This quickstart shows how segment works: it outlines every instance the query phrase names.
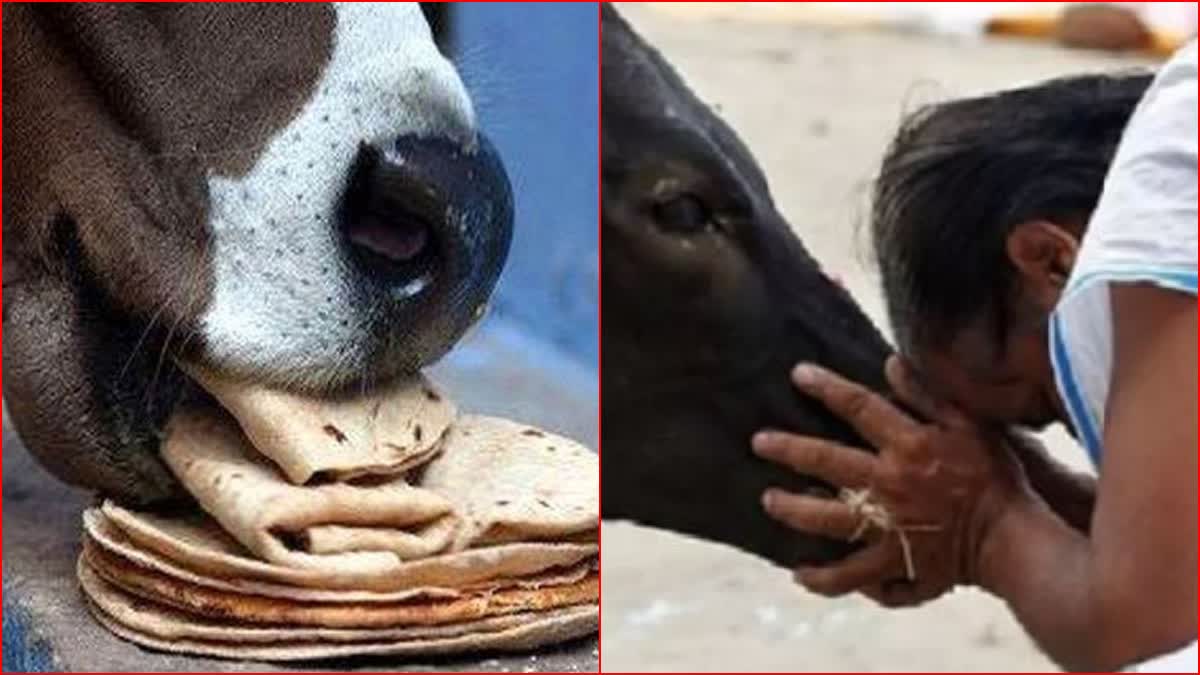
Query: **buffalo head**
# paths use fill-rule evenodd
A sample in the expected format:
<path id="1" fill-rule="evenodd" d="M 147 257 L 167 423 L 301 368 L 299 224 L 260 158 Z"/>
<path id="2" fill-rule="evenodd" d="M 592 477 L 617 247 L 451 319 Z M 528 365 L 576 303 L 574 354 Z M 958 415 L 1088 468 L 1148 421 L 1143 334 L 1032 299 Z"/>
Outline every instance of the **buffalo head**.
<path id="1" fill-rule="evenodd" d="M 802 397 L 790 385 L 788 372 L 799 361 L 814 361 L 879 390 L 885 386 L 882 369 L 890 347 L 849 295 L 824 274 L 774 206 L 764 175 L 737 135 L 691 92 L 672 67 L 606 4 L 602 11 L 602 344 L 603 516 L 610 519 L 626 519 L 736 546 L 784 565 L 828 560 L 846 553 L 845 544 L 799 535 L 770 520 L 760 508 L 760 495 L 768 485 L 819 494 L 828 490 L 818 481 L 796 476 L 756 458 L 749 450 L 752 433 L 769 426 L 856 443 L 854 433 L 817 403 Z"/>

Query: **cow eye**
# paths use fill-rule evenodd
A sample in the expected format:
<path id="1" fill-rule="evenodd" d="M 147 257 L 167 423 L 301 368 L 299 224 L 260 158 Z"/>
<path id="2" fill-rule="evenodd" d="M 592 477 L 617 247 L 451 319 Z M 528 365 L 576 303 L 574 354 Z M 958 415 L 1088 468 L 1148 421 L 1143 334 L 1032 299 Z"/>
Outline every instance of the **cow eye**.
<path id="1" fill-rule="evenodd" d="M 679 234 L 698 234 L 710 228 L 713 224 L 710 212 L 701 200 L 692 194 L 683 194 L 658 203 L 654 207 L 654 217 L 659 227 L 666 231 Z"/>

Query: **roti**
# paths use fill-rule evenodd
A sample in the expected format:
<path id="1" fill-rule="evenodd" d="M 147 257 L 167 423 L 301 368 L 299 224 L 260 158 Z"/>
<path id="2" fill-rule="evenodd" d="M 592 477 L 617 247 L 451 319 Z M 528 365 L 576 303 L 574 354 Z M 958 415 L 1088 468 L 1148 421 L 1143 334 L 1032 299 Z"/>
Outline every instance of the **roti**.
<path id="1" fill-rule="evenodd" d="M 474 549 L 408 562 L 393 559 L 389 564 L 368 570 L 320 569 L 296 569 L 258 560 L 220 527 L 213 519 L 202 513 L 159 515 L 124 508 L 106 500 L 99 509 L 90 509 L 85 515 L 85 527 L 89 513 L 121 532 L 133 546 L 157 554 L 186 568 L 210 576 L 244 579 L 326 590 L 346 590 L 391 592 L 429 586 L 459 588 L 503 578 L 520 578 L 592 560 L 599 554 L 595 543 L 514 543 Z"/>
<path id="2" fill-rule="evenodd" d="M 360 484 L 337 482 L 303 486 L 294 485 L 263 455 L 276 456 L 290 452 L 287 448 L 252 447 L 230 415 L 212 406 L 175 412 L 169 423 L 161 454 L 168 466 L 201 507 L 218 521 L 223 529 L 263 560 L 288 567 L 358 571 L 378 569 L 400 561 L 431 556 L 448 547 L 460 524 L 450 501 L 432 491 L 410 485 L 402 475 Z"/>
<path id="3" fill-rule="evenodd" d="M 597 455 L 578 442 L 531 426 L 496 417 L 464 415 L 448 431 L 440 455 L 424 467 L 418 483 L 422 488 L 451 500 L 462 524 L 457 532 L 451 550 L 520 541 L 557 541 L 594 536 L 599 524 L 599 464 Z"/>
<path id="4" fill-rule="evenodd" d="M 309 643 L 317 642 L 338 643 L 368 643 L 372 642 L 425 640 L 495 632 L 529 624 L 536 621 L 593 615 L 599 611 L 596 606 L 581 606 L 536 613 L 519 613 L 444 625 L 354 629 L 295 626 L 263 626 L 224 622 L 193 616 L 172 608 L 138 598 L 103 580 L 80 557 L 77 570 L 81 587 L 90 602 L 107 616 L 129 629 L 150 636 L 163 639 L 248 644 Z"/>
<path id="5" fill-rule="evenodd" d="M 96 546 L 137 566 L 149 569 L 185 582 L 232 592 L 303 601 L 346 602 L 389 602 L 418 598 L 455 598 L 467 593 L 485 592 L 506 587 L 537 588 L 542 586 L 570 583 L 584 578 L 598 563 L 593 558 L 568 567 L 550 569 L 527 577 L 501 577 L 458 588 L 429 586 L 384 592 L 355 590 L 325 589 L 291 585 L 227 576 L 212 576 L 193 570 L 152 551 L 139 548 L 119 529 L 106 520 L 98 510 L 90 510 L 84 514 L 84 531 L 85 545 Z"/>
<path id="6" fill-rule="evenodd" d="M 599 519 L 599 459 L 588 448 L 558 435 L 506 420 L 483 416 L 459 416 L 453 404 L 425 378 L 417 376 L 353 398 L 320 402 L 188 369 L 223 407 L 207 404 L 180 406 L 168 421 L 162 458 L 201 507 L 171 512 L 136 511 L 108 502 L 84 512 L 84 540 L 77 573 L 90 610 L 100 623 L 119 636 L 150 648 L 218 657 L 283 661 L 366 655 L 433 655 L 485 649 L 529 649 L 597 631 L 599 611 L 598 529 Z"/>
<path id="7" fill-rule="evenodd" d="M 552 541 L 594 536 L 599 518 L 598 457 L 581 444 L 543 430 L 494 417 L 464 416 L 446 433 L 439 454 L 413 475 L 373 480 L 364 484 L 340 483 L 294 486 L 247 441 L 231 418 L 221 410 L 200 408 L 174 414 L 162 454 L 168 465 L 197 501 L 224 529 L 260 559 L 286 567 L 335 571 L 349 574 L 368 573 L 441 553 L 511 542 Z"/>
<path id="8" fill-rule="evenodd" d="M 306 484 L 316 476 L 338 480 L 369 474 L 393 475 L 424 462 L 435 452 L 438 441 L 457 416 L 456 407 L 434 383 L 421 375 L 401 379 L 356 398 L 316 399 L 285 392 L 255 383 L 231 380 L 195 366 L 183 366 L 237 421 L 252 446 L 270 458 L 295 485 Z"/>
<path id="9" fill-rule="evenodd" d="M 452 637 L 345 644 L 325 642 L 301 642 L 276 645 L 238 643 L 234 642 L 160 638 L 125 625 L 89 601 L 88 606 L 99 623 L 117 636 L 144 647 L 166 652 L 240 660 L 258 660 L 282 662 L 369 656 L 416 656 L 423 657 L 483 651 L 526 651 L 595 633 L 599 623 L 598 610 L 588 609 L 536 619 L 525 624 L 493 632 L 469 634 Z"/>
<path id="10" fill-rule="evenodd" d="M 598 575 L 592 574 L 577 582 L 534 589 L 503 589 L 492 592 L 456 598 L 378 603 L 346 603 L 304 602 L 235 593 L 188 583 L 133 564 L 94 546 L 85 546 L 83 556 L 85 563 L 101 578 L 129 594 L 175 608 L 196 616 L 255 624 L 293 625 L 333 628 L 376 628 L 453 623 L 500 615 L 541 611 L 598 602 Z"/>

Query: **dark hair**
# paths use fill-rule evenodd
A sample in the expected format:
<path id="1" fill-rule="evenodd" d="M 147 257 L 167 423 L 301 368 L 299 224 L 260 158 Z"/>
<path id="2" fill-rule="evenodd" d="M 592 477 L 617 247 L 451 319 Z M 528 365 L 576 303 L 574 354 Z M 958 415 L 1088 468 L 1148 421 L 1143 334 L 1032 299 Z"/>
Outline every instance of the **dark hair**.
<path id="1" fill-rule="evenodd" d="M 1032 86 L 923 107 L 905 119 L 885 155 L 874 185 L 870 224 L 873 242 L 891 322 L 902 351 L 947 338 L 988 311 L 1003 342 L 1005 301 L 1015 274 L 1005 252 L 1007 235 L 1016 224 L 1037 218 L 1066 223 L 1086 220 L 1098 200 L 1106 173 L 1127 120 L 1151 81 L 1150 74 L 1076 76 L 1052 80 Z"/>

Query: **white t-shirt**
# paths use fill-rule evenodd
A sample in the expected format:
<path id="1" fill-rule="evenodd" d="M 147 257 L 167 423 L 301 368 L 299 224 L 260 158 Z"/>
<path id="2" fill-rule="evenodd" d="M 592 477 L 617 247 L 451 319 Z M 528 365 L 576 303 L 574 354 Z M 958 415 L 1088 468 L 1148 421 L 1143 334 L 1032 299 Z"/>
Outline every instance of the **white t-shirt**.
<path id="1" fill-rule="evenodd" d="M 1107 176 L 1099 203 L 1090 221 L 1064 294 L 1051 317 L 1050 351 L 1057 384 L 1078 435 L 1097 467 L 1102 466 L 1104 422 L 1113 364 L 1113 330 L 1109 291 L 1112 283 L 1144 282 L 1195 296 L 1197 290 L 1197 48 L 1195 40 L 1178 52 L 1159 72 L 1128 123 Z M 1196 643 L 1187 649 L 1140 666 L 1140 672 L 1197 672 Z"/>
<path id="2" fill-rule="evenodd" d="M 1064 294 L 1051 318 L 1050 349 L 1058 386 L 1082 443 L 1098 466 L 1102 463 L 1104 416 L 1112 367 L 1113 334 L 1109 290 L 1110 283 L 1147 282 L 1195 296 L 1197 287 L 1197 48 L 1194 40 L 1171 59 L 1159 72 L 1129 122 L 1117 150 L 1097 206 L 1090 221 Z"/>

